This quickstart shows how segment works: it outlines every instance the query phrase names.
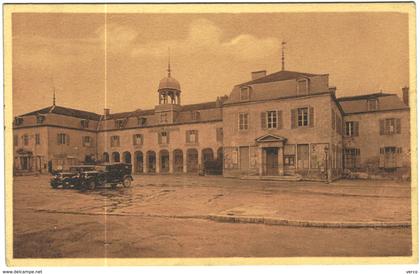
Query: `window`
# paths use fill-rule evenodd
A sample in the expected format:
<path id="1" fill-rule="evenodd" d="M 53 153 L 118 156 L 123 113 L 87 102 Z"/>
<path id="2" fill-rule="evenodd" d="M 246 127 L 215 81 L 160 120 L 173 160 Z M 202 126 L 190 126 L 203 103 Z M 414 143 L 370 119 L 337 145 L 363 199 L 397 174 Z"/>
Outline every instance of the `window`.
<path id="1" fill-rule="evenodd" d="M 120 146 L 120 140 L 119 136 L 112 136 L 110 137 L 111 139 L 111 147 L 116 147 Z"/>
<path id="2" fill-rule="evenodd" d="M 133 137 L 133 145 L 142 145 L 143 143 L 143 135 L 141 134 L 134 134 Z"/>
<path id="3" fill-rule="evenodd" d="M 284 165 L 287 166 L 295 166 L 295 156 L 293 155 L 285 155 L 284 158 Z"/>
<path id="4" fill-rule="evenodd" d="M 68 134 L 62 133 L 58 133 L 57 136 L 57 144 L 62 145 L 66 144 L 69 145 L 70 143 L 70 138 Z"/>
<path id="5" fill-rule="evenodd" d="M 393 118 L 390 118 L 386 119 L 380 120 L 380 135 L 387 135 L 400 134 L 401 132 L 401 120 L 399 119 Z"/>
<path id="6" fill-rule="evenodd" d="M 297 95 L 307 95 L 308 93 L 308 80 L 306 79 L 302 79 L 297 81 Z"/>
<path id="7" fill-rule="evenodd" d="M 198 130 L 188 130 L 186 133 L 186 142 L 191 144 L 195 144 L 198 143 Z"/>
<path id="8" fill-rule="evenodd" d="M 223 128 L 216 128 L 216 141 L 219 142 L 223 142 Z"/>
<path id="9" fill-rule="evenodd" d="M 243 101 L 249 100 L 249 94 L 250 88 L 248 87 L 241 87 L 240 92 L 240 100 Z"/>
<path id="10" fill-rule="evenodd" d="M 13 138 L 13 140 L 14 146 L 18 146 L 18 135 L 14 135 Z"/>
<path id="11" fill-rule="evenodd" d="M 247 130 L 248 128 L 248 113 L 240 113 L 239 116 L 239 130 Z"/>
<path id="12" fill-rule="evenodd" d="M 124 128 L 125 126 L 126 120 L 124 119 L 119 119 L 115 120 L 115 127 L 118 128 Z"/>
<path id="13" fill-rule="evenodd" d="M 165 131 L 162 131 L 158 133 L 158 143 L 161 144 L 169 144 L 169 132 Z"/>
<path id="14" fill-rule="evenodd" d="M 35 134 L 35 143 L 36 145 L 40 145 L 41 141 L 40 140 L 40 134 L 36 133 L 38 134 Z"/>
<path id="15" fill-rule="evenodd" d="M 270 129 L 277 128 L 277 119 L 278 121 L 277 115 L 277 111 L 268 111 L 267 114 L 267 127 Z"/>
<path id="16" fill-rule="evenodd" d="M 148 120 L 144 117 L 138 117 L 138 125 L 141 127 L 145 126 L 147 121 Z"/>
<path id="17" fill-rule="evenodd" d="M 23 118 L 21 117 L 16 117 L 14 123 L 15 121 L 15 125 L 21 125 L 23 122 Z"/>
<path id="18" fill-rule="evenodd" d="M 196 121 L 200 119 L 200 112 L 196 111 L 195 111 L 193 112 L 192 113 L 192 120 Z"/>
<path id="19" fill-rule="evenodd" d="M 381 147 L 380 150 L 380 154 L 379 167 L 384 168 L 388 168 L 392 169 L 394 168 L 401 167 L 402 165 L 402 161 L 401 157 L 402 153 L 402 148 L 400 147 L 388 146 L 390 147 Z"/>
<path id="20" fill-rule="evenodd" d="M 81 127 L 84 128 L 88 128 L 89 126 L 89 120 L 84 119 L 82 120 L 81 121 Z"/>
<path id="21" fill-rule="evenodd" d="M 309 119 L 308 108 L 299 108 L 298 111 L 298 127 L 308 126 L 309 122 Z"/>
<path id="22" fill-rule="evenodd" d="M 370 111 L 377 110 L 378 108 L 378 99 L 369 99 L 367 102 L 368 107 L 368 111 Z"/>
<path id="23" fill-rule="evenodd" d="M 85 147 L 91 147 L 92 143 L 92 138 L 89 136 L 83 136 L 82 139 L 82 145 Z"/>
<path id="24" fill-rule="evenodd" d="M 353 169 L 359 167 L 360 161 L 360 149 L 354 148 L 348 148 L 344 150 L 344 167 L 347 169 Z"/>
<path id="25" fill-rule="evenodd" d="M 309 167 L 309 145 L 307 144 L 301 144 L 297 145 L 297 168 L 300 169 L 308 169 Z"/>
<path id="26" fill-rule="evenodd" d="M 160 123 L 167 123 L 168 121 L 168 114 L 166 113 L 161 113 L 160 116 Z"/>
<path id="27" fill-rule="evenodd" d="M 37 115 L 36 120 L 37 120 L 37 124 L 42 124 L 44 122 L 45 118 L 45 116 L 43 115 Z"/>
<path id="28" fill-rule="evenodd" d="M 358 136 L 359 135 L 358 130 L 359 126 L 359 123 L 354 121 L 350 121 L 345 123 L 345 135 L 350 137 L 354 136 Z"/>

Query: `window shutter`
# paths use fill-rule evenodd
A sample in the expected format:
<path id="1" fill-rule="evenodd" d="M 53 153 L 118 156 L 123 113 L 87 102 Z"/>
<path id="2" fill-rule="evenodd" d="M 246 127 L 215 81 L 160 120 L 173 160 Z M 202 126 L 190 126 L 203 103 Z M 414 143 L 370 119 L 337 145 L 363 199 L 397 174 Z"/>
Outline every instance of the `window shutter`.
<path id="1" fill-rule="evenodd" d="M 309 107 L 309 126 L 312 127 L 314 126 L 314 109 L 313 107 Z"/>
<path id="2" fill-rule="evenodd" d="M 297 126 L 297 109 L 292 109 L 291 112 L 291 128 L 296 128 Z"/>
<path id="3" fill-rule="evenodd" d="M 67 134 L 65 135 L 66 139 L 66 144 L 69 145 L 70 143 L 70 136 Z"/>
<path id="4" fill-rule="evenodd" d="M 161 132 L 158 132 L 158 144 L 161 144 L 162 143 L 162 139 Z"/>
<path id="5" fill-rule="evenodd" d="M 59 146 L 60 142 L 60 134 L 57 134 L 57 143 Z M 22 138 L 23 140 L 23 137 Z M 23 141 L 22 142 L 23 144 Z"/>
<path id="6" fill-rule="evenodd" d="M 359 136 L 359 122 L 353 122 L 354 128 L 354 136 Z"/>
<path id="7" fill-rule="evenodd" d="M 379 164 L 379 167 L 383 168 L 384 166 L 384 161 L 385 163 L 384 159 L 385 155 L 384 154 L 384 148 L 380 148 Z"/>
<path id="8" fill-rule="evenodd" d="M 167 144 L 171 143 L 170 142 L 170 136 L 169 131 L 166 132 L 167 136 Z"/>
<path id="9" fill-rule="evenodd" d="M 335 122 L 336 124 L 335 119 L 335 114 L 334 110 L 331 110 L 331 114 L 332 126 L 333 131 L 335 128 Z"/>
<path id="10" fill-rule="evenodd" d="M 385 120 L 381 119 L 380 121 L 379 119 L 380 127 L 380 135 L 384 135 L 385 133 Z"/>
<path id="11" fill-rule="evenodd" d="M 395 119 L 396 127 L 396 133 L 399 134 L 401 133 L 401 120 L 399 119 Z"/>
<path id="12" fill-rule="evenodd" d="M 266 129 L 267 127 L 267 113 L 265 112 L 261 112 L 261 127 L 262 129 Z"/>
<path id="13" fill-rule="evenodd" d="M 277 127 L 278 129 L 282 129 L 283 128 L 282 121 L 282 111 L 277 111 Z"/>

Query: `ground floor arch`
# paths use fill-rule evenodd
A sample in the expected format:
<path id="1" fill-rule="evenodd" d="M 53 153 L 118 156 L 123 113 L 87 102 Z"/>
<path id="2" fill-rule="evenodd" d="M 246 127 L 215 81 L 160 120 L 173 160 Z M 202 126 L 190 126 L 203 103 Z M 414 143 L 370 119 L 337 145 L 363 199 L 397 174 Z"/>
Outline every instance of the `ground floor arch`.
<path id="1" fill-rule="evenodd" d="M 109 162 L 109 153 L 105 152 L 104 152 L 102 156 L 102 161 L 105 162 Z"/>
<path id="2" fill-rule="evenodd" d="M 123 159 L 124 163 L 131 164 L 132 160 L 131 162 L 131 153 L 127 151 L 126 150 L 123 154 Z"/>
<path id="3" fill-rule="evenodd" d="M 148 173 L 155 173 L 156 171 L 156 153 L 153 151 L 147 151 L 146 156 L 146 168 Z"/>
<path id="4" fill-rule="evenodd" d="M 205 164 L 206 162 L 214 160 L 214 156 L 213 151 L 211 148 L 206 148 L 202 150 L 202 163 Z"/>
<path id="5" fill-rule="evenodd" d="M 143 167 L 144 165 L 143 157 L 143 153 L 140 151 L 136 151 L 134 154 L 134 172 L 137 173 L 143 173 L 144 171 Z"/>
<path id="6" fill-rule="evenodd" d="M 198 159 L 198 150 L 194 148 L 191 148 L 187 150 L 187 172 L 191 173 L 198 172 L 198 166 L 199 168 Z"/>
<path id="7" fill-rule="evenodd" d="M 183 152 L 181 149 L 177 149 L 173 151 L 173 171 L 176 173 L 182 173 L 183 171 L 183 164 L 184 166 L 183 160 L 184 162 Z"/>
<path id="8" fill-rule="evenodd" d="M 160 166 L 159 166 L 161 174 L 162 173 L 168 173 L 170 170 L 169 165 L 170 163 L 169 158 L 169 151 L 167 150 L 161 150 L 159 153 Z"/>
<path id="9" fill-rule="evenodd" d="M 115 162 L 120 162 L 120 153 L 118 152 L 113 152 L 112 155 L 112 161 Z"/>

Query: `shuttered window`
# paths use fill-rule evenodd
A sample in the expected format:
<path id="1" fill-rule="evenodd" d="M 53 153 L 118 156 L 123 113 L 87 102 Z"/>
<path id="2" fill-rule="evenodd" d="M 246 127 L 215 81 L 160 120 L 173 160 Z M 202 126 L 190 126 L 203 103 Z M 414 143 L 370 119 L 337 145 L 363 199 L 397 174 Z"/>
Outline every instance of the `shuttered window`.
<path id="1" fill-rule="evenodd" d="M 195 144 L 199 143 L 198 142 L 198 130 L 187 130 L 186 133 L 186 143 Z"/>
<path id="2" fill-rule="evenodd" d="M 401 132 L 401 119 L 397 118 L 390 118 L 386 119 L 382 119 L 379 121 L 380 131 L 380 135 L 387 135 L 400 134 Z"/>
<path id="3" fill-rule="evenodd" d="M 247 113 L 240 113 L 239 116 L 239 130 L 247 130 L 249 126 L 248 122 L 249 118 L 249 114 Z"/>
<path id="4" fill-rule="evenodd" d="M 143 143 L 143 135 L 141 134 L 134 134 L 133 137 L 133 145 L 142 145 Z"/>
<path id="5" fill-rule="evenodd" d="M 110 137 L 111 147 L 116 147 L 120 146 L 120 140 L 119 136 L 112 136 Z"/>
<path id="6" fill-rule="evenodd" d="M 158 143 L 161 144 L 169 144 L 169 132 L 167 131 L 162 131 L 158 133 Z"/>
<path id="7" fill-rule="evenodd" d="M 350 121 L 345 123 L 345 136 L 352 137 L 359 136 L 359 122 L 355 121 Z"/>
<path id="8" fill-rule="evenodd" d="M 312 107 L 303 107 L 305 108 L 301 108 L 293 109 L 291 111 L 291 128 L 304 127 L 313 127 L 315 119 L 314 118 L 314 108 Z"/>
<path id="9" fill-rule="evenodd" d="M 62 145 L 66 144 L 69 145 L 70 143 L 70 136 L 68 134 L 62 133 L 58 133 L 57 136 L 57 144 Z"/>

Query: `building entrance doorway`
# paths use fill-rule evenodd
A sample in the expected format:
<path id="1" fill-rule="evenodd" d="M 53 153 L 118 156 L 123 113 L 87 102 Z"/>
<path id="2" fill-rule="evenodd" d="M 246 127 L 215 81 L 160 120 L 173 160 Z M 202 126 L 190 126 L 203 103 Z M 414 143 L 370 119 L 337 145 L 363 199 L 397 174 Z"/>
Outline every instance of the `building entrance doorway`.
<path id="1" fill-rule="evenodd" d="M 271 176 L 275 176 L 279 174 L 278 171 L 279 171 L 278 154 L 278 150 L 280 150 L 276 147 L 272 147 L 274 148 L 267 148 L 265 149 L 266 153 L 266 175 Z"/>

